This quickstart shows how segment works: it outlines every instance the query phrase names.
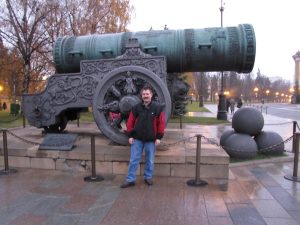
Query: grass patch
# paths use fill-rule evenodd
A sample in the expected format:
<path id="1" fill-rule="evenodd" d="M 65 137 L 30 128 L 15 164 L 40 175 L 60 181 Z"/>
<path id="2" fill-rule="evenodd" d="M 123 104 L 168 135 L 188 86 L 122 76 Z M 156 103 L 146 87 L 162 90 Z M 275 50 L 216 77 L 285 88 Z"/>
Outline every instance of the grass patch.
<path id="1" fill-rule="evenodd" d="M 193 101 L 192 103 L 189 101 L 186 107 L 187 112 L 210 112 L 207 108 L 203 107 L 199 107 L 199 102 L 197 102 Z"/>
<path id="2" fill-rule="evenodd" d="M 83 112 L 81 113 L 80 114 L 80 121 L 85 122 L 92 122 L 96 121 L 94 119 L 93 113 L 91 112 Z"/>
<path id="3" fill-rule="evenodd" d="M 22 126 L 23 124 L 23 117 L 19 115 L 15 116 L 6 111 L 0 111 L 0 128 L 5 129 L 15 127 Z"/>
<path id="4" fill-rule="evenodd" d="M 230 163 L 234 163 L 245 162 L 249 161 L 258 160 L 270 159 L 279 157 L 288 156 L 288 154 L 283 152 L 284 153 L 278 154 L 273 154 L 269 155 L 258 153 L 254 158 L 248 159 L 242 159 L 230 158 Z"/>
<path id="5" fill-rule="evenodd" d="M 231 123 L 226 120 L 218 120 L 217 118 L 213 117 L 192 117 L 182 116 L 182 123 L 194 123 L 202 125 L 213 125 L 224 124 L 228 124 Z M 175 117 L 171 117 L 168 122 L 171 123 L 180 123 L 180 117 L 174 116 Z"/>

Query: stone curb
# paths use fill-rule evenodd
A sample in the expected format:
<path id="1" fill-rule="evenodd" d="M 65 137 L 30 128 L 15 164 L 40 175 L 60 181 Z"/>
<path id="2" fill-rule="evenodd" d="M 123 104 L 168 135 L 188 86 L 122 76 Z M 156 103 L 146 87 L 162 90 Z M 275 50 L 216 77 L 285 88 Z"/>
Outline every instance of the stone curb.
<path id="1" fill-rule="evenodd" d="M 255 160 L 243 162 L 231 163 L 229 164 L 229 168 L 231 168 L 243 166 L 256 165 L 270 163 L 276 163 L 289 162 L 293 162 L 294 158 L 294 157 L 293 153 L 288 153 L 288 156 L 279 157 L 268 159 Z"/>

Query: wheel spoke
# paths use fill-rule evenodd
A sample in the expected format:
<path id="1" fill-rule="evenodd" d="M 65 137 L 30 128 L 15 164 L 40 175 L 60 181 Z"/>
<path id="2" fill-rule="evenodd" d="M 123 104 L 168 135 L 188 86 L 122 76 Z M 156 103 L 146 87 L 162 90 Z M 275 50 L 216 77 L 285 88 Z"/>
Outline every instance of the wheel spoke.
<path id="1" fill-rule="evenodd" d="M 118 112 L 119 110 L 119 103 L 118 101 L 114 101 L 103 105 L 98 105 L 97 109 L 101 112 L 110 112 L 108 111 L 114 112 Z"/>
<path id="2" fill-rule="evenodd" d="M 116 98 L 120 98 L 122 96 L 120 91 L 117 89 L 115 85 L 112 85 L 109 90 L 110 93 Z"/>

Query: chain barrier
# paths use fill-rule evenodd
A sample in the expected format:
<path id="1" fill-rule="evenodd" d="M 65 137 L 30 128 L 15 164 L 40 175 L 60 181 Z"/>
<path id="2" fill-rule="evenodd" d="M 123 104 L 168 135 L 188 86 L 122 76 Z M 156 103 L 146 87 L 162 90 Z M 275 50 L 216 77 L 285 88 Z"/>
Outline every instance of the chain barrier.
<path id="1" fill-rule="evenodd" d="M 212 138 L 208 138 L 203 135 L 200 136 L 209 143 L 213 145 L 215 145 L 219 148 L 223 148 L 224 147 L 220 145 L 220 143 L 219 145 L 217 141 L 214 141 L 216 140 Z"/>
<path id="2" fill-rule="evenodd" d="M 263 124 L 266 125 L 270 125 L 268 126 L 277 125 L 284 125 L 289 124 L 294 122 L 291 121 L 289 122 L 276 123 L 272 124 Z"/>
<path id="3" fill-rule="evenodd" d="M 36 142 L 29 140 L 26 139 L 15 134 L 9 130 L 7 130 L 7 133 L 16 138 L 26 143 L 36 145 L 40 145 L 41 143 Z"/>
<path id="4" fill-rule="evenodd" d="M 218 143 L 218 141 L 213 138 L 204 137 L 206 136 L 200 134 L 201 137 L 210 144 L 217 146 L 219 148 L 221 148 L 235 152 L 243 152 L 240 150 L 234 149 L 223 146 Z M 198 136 L 196 135 L 190 137 L 186 137 L 172 143 L 162 143 L 160 146 L 160 147 L 165 148 L 169 148 L 169 147 L 177 145 L 181 143 L 190 142 Z M 285 140 L 277 144 L 272 145 L 262 149 L 259 149 L 258 152 L 263 153 L 269 152 L 273 149 L 292 140 L 293 139 L 293 135 L 291 136 Z M 32 141 L 19 136 L 9 130 L 7 130 L 7 133 L 16 138 L 26 143 L 36 145 L 41 145 L 41 143 Z M 69 144 L 68 142 L 60 144 L 63 145 Z M 0 129 L 0 132 L 4 131 L 2 130 L 4 129 Z"/>
<path id="5" fill-rule="evenodd" d="M 284 140 L 281 142 L 277 144 L 272 145 L 265 148 L 259 149 L 258 148 L 258 152 L 262 153 L 266 153 L 272 151 L 274 148 L 286 143 L 292 140 L 293 139 L 293 135 L 291 136 L 285 140 Z M 206 136 L 201 135 L 203 139 L 210 143 L 211 144 L 215 145 L 220 148 L 221 148 L 235 152 L 243 152 L 240 150 L 229 148 L 225 146 L 223 146 L 217 143 L 214 139 L 205 137 Z"/>
<path id="6" fill-rule="evenodd" d="M 0 123 L 8 123 L 13 122 L 17 120 L 23 116 L 20 114 L 18 115 L 14 118 L 10 120 L 0 120 Z"/>
<path id="7" fill-rule="evenodd" d="M 167 144 L 163 143 L 160 145 L 160 147 L 165 148 L 171 147 L 172 146 L 177 145 L 182 142 L 183 143 L 188 142 L 194 139 L 194 137 L 195 139 L 197 135 L 195 135 L 193 136 L 184 138 L 172 143 Z"/>
<path id="8" fill-rule="evenodd" d="M 266 125 L 270 126 L 275 125 L 284 125 L 289 124 L 294 122 L 290 121 L 288 122 L 277 123 L 267 124 L 263 124 Z M 193 120 L 192 118 L 194 117 L 184 117 L 187 122 L 191 122 L 194 123 L 199 124 L 199 121 Z M 298 124 L 297 125 L 297 126 L 300 131 L 300 128 Z M 226 125 L 228 123 L 223 123 Z M 229 123 L 231 122 L 227 122 Z"/>
<path id="9" fill-rule="evenodd" d="M 214 138 L 210 138 L 203 136 L 205 135 L 200 135 L 202 138 L 210 144 L 217 146 L 219 149 L 221 148 L 235 152 L 243 152 L 243 151 L 235 149 L 229 148 L 225 146 L 220 145 Z M 262 153 L 266 153 L 271 151 L 275 148 L 281 145 L 289 142 L 293 139 L 293 135 L 289 137 L 281 142 L 277 144 L 272 145 L 265 148 L 259 149 L 258 148 L 258 152 Z M 166 147 L 170 147 L 176 145 L 183 142 L 183 143 L 188 142 L 192 140 L 198 136 L 196 135 L 190 137 L 184 138 L 175 142 L 167 144 L 162 144 L 161 146 L 162 148 Z M 289 151 L 283 150 L 287 152 Z"/>
<path id="10" fill-rule="evenodd" d="M 7 133 L 16 138 L 26 143 L 36 145 L 41 145 L 41 143 L 32 141 L 19 136 L 9 130 L 7 130 Z M 61 143 L 57 144 L 53 144 L 53 146 L 58 147 L 72 144 L 73 143 L 73 139 L 72 141 L 68 141 Z M 0 132 L 2 131 L 1 129 Z"/>

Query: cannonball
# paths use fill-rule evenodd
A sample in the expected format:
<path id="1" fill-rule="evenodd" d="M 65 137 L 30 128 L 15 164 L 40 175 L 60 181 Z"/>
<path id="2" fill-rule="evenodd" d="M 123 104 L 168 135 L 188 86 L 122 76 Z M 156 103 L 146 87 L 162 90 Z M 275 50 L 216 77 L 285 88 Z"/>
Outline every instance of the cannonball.
<path id="1" fill-rule="evenodd" d="M 224 147 L 225 151 L 228 153 L 230 157 L 241 159 L 247 159 L 255 157 L 257 153 L 257 145 L 253 138 L 250 135 L 246 134 L 239 133 L 235 133 L 231 135 L 225 140 Z"/>
<path id="2" fill-rule="evenodd" d="M 220 138 L 220 145 L 223 146 L 224 146 L 225 142 L 228 137 L 234 133 L 236 132 L 232 129 L 229 130 L 227 130 L 223 132 Z"/>
<path id="3" fill-rule="evenodd" d="M 262 131 L 259 135 L 254 138 L 255 142 L 256 141 L 258 149 L 258 153 L 259 152 L 263 154 L 270 154 L 268 155 L 275 154 L 282 154 L 284 151 L 284 146 L 283 139 L 278 133 L 271 131 Z"/>
<path id="4" fill-rule="evenodd" d="M 236 111 L 232 118 L 232 126 L 236 132 L 241 133 L 248 134 L 252 136 L 256 136 L 257 135 L 261 132 L 264 125 L 264 120 L 263 116 L 261 112 L 254 108 L 249 107 L 245 107 Z"/>

